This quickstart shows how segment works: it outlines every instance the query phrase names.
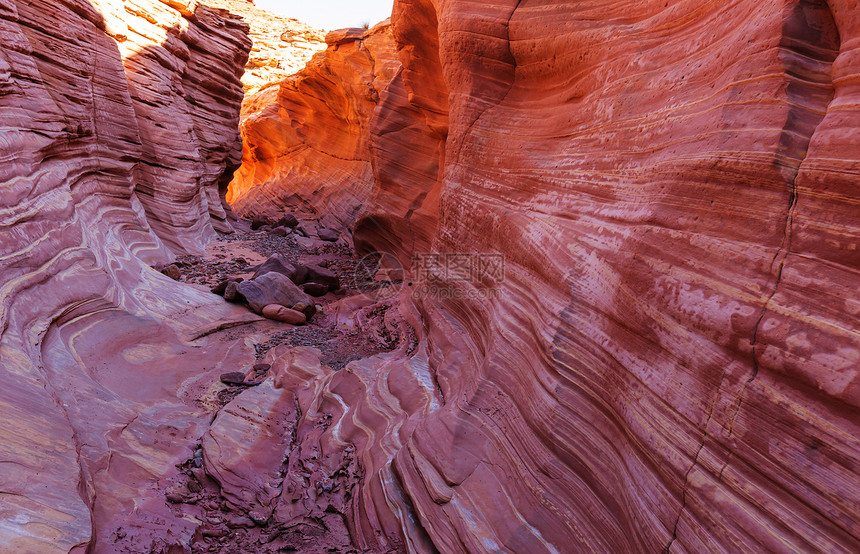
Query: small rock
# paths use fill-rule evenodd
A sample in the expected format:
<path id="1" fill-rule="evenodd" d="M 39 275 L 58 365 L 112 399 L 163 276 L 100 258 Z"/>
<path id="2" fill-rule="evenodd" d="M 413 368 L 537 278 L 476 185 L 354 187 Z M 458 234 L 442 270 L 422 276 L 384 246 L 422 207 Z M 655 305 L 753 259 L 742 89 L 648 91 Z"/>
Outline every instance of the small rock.
<path id="1" fill-rule="evenodd" d="M 232 528 L 249 528 L 254 527 L 255 524 L 250 518 L 242 516 L 234 516 L 227 519 L 226 523 L 227 527 Z"/>
<path id="2" fill-rule="evenodd" d="M 319 238 L 325 241 L 331 242 L 335 242 L 339 239 L 339 235 L 335 232 L 329 229 L 323 228 L 318 230 L 318 234 Z"/>
<path id="3" fill-rule="evenodd" d="M 244 300 L 244 296 L 239 292 L 239 288 L 240 282 L 232 281 L 225 288 L 224 296 L 225 300 L 233 302 L 240 302 Z"/>
<path id="4" fill-rule="evenodd" d="M 256 524 L 260 526 L 265 526 L 268 522 L 268 517 L 261 513 L 253 510 L 248 513 L 249 518 Z"/>
<path id="5" fill-rule="evenodd" d="M 304 313 L 308 321 L 310 321 L 317 311 L 316 306 L 312 303 L 298 303 L 293 306 L 292 310 L 298 311 Z"/>
<path id="6" fill-rule="evenodd" d="M 299 223 L 298 219 L 294 215 L 287 213 L 277 221 L 276 225 L 285 227 L 292 228 L 296 227 Z"/>
<path id="7" fill-rule="evenodd" d="M 271 225 L 271 220 L 267 217 L 263 215 L 255 215 L 252 220 L 251 227 L 252 230 L 257 230 L 267 225 Z"/>
<path id="8" fill-rule="evenodd" d="M 239 372 L 229 372 L 220 375 L 220 381 L 225 384 L 232 385 L 241 385 L 245 383 L 245 377 L 243 373 Z"/>
<path id="9" fill-rule="evenodd" d="M 231 278 L 223 280 L 214 287 L 210 289 L 212 293 L 220 295 L 224 295 L 228 286 L 231 282 L 238 283 L 243 281 L 243 278 L 239 277 L 231 277 Z"/>
<path id="10" fill-rule="evenodd" d="M 174 504 L 184 503 L 185 497 L 178 493 L 172 492 L 166 494 L 166 499 L 170 502 Z"/>
<path id="11" fill-rule="evenodd" d="M 207 527 L 202 530 L 202 535 L 205 537 L 210 537 L 217 538 L 226 536 L 229 532 L 227 530 L 218 528 Z"/>
<path id="12" fill-rule="evenodd" d="M 229 280 L 223 280 L 209 290 L 214 294 L 223 295 L 227 287 L 230 282 Z"/>
<path id="13" fill-rule="evenodd" d="M 308 294 L 315 297 L 320 297 L 324 295 L 328 292 L 329 288 L 327 285 L 319 283 L 313 282 L 308 282 L 301 285 L 302 290 Z"/>
<path id="14" fill-rule="evenodd" d="M 195 468 L 191 468 L 191 472 L 194 477 L 201 485 L 205 485 L 206 483 L 210 481 L 206 473 L 202 468 L 198 468 L 194 467 Z M 189 489 L 193 488 L 189 482 Z"/>
<path id="15" fill-rule="evenodd" d="M 262 311 L 262 315 L 269 319 L 295 325 L 300 325 L 306 323 L 307 319 L 305 313 L 276 304 L 271 304 L 264 307 Z"/>
<path id="16" fill-rule="evenodd" d="M 296 239 L 296 243 L 302 248 L 308 250 L 313 248 L 317 246 L 317 241 L 303 236 L 301 236 Z"/>
<path id="17" fill-rule="evenodd" d="M 255 372 L 262 373 L 269 371 L 271 369 L 271 365 L 267 363 L 258 363 L 253 366 L 253 369 Z"/>
<path id="18" fill-rule="evenodd" d="M 287 229 L 279 226 L 272 229 L 268 232 L 272 235 L 280 237 L 285 237 L 289 234 Z"/>
<path id="19" fill-rule="evenodd" d="M 178 281 L 181 277 L 181 273 L 178 266 L 175 264 L 170 264 L 160 271 L 163 274 L 174 280 Z"/>

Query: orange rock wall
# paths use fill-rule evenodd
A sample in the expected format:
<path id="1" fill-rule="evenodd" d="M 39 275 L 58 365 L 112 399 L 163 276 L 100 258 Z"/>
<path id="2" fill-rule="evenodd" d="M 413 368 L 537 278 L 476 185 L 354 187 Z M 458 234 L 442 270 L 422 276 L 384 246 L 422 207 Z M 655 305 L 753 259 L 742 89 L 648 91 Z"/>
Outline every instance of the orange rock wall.
<path id="1" fill-rule="evenodd" d="M 282 82 L 280 89 L 271 86 L 246 100 L 241 127 L 245 142 L 244 161 L 231 184 L 227 199 L 239 215 L 262 213 L 278 216 L 286 207 L 318 213 L 327 227 L 339 230 L 352 226 L 358 212 L 370 198 L 373 176 L 370 160 L 370 138 L 371 118 L 384 89 L 399 66 L 389 25 L 385 22 L 370 30 L 352 29 L 331 32 L 327 37 L 328 49 L 314 57 L 302 71 Z"/>
<path id="2" fill-rule="evenodd" d="M 489 300 L 452 300 L 403 294 L 400 310 L 416 331 L 418 345 L 352 364 L 324 381 L 317 408 L 335 418 L 322 443 L 332 456 L 353 443 L 366 477 L 356 494 L 352 531 L 362 547 L 406 546 L 417 551 L 600 552 L 854 550 L 860 549 L 860 296 L 860 201 L 860 14 L 856 0 L 612 2 L 417 0 L 396 2 L 392 23 L 402 68 L 384 91 L 371 128 L 372 197 L 354 231 L 358 247 L 394 251 L 406 266 L 416 252 L 504 254 L 505 277 Z M 295 190 L 289 181 L 271 180 L 255 209 L 264 209 Z M 488 286 L 450 280 L 446 290 L 473 296 Z M 321 177 L 315 186 L 344 185 Z"/>

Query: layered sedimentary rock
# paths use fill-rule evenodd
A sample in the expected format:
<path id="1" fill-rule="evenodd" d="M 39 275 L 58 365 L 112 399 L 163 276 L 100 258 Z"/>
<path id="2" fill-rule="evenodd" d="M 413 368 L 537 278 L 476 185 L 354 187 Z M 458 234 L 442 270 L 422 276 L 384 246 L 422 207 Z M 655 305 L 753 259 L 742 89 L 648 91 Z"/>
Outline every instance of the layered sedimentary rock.
<path id="1" fill-rule="evenodd" d="M 188 457 L 188 450 L 209 425 L 209 410 L 195 402 L 217 379 L 218 372 L 253 360 L 253 352 L 242 344 L 221 342 L 217 329 L 254 318 L 198 290 L 178 284 L 150 268 L 149 263 L 165 261 L 176 252 L 198 249 L 224 220 L 217 187 L 229 165 L 238 163 L 236 124 L 242 88 L 239 79 L 250 45 L 242 23 L 224 19 L 194 2 L 139 0 L 89 2 L 82 0 L 16 2 L 0 1 L 0 245 L 0 449 L 0 552 L 51 552 L 118 551 L 112 541 L 127 536 L 133 552 L 166 545 L 194 529 L 188 521 L 168 521 L 163 517 L 164 499 L 155 489 L 161 476 Z"/>
<path id="2" fill-rule="evenodd" d="M 142 202 L 150 227 L 176 252 L 198 252 L 214 234 L 213 229 L 223 232 L 232 231 L 221 201 L 232 174 L 241 161 L 241 142 L 236 133 L 238 118 L 235 107 L 243 100 L 242 86 L 238 84 L 250 45 L 247 24 L 235 18 L 225 18 L 214 11 L 194 2 L 157 2 L 153 0 L 129 1 L 124 3 L 125 11 L 107 15 L 108 32 L 117 39 L 128 79 L 127 89 L 132 98 L 141 150 L 140 159 L 134 170 L 135 196 Z"/>
<path id="3" fill-rule="evenodd" d="M 252 96 L 262 88 L 278 84 L 282 80 L 302 69 L 315 53 L 326 48 L 325 32 L 311 27 L 293 18 L 285 17 L 258 8 L 247 0 L 203 0 L 205 5 L 225 10 L 242 18 L 250 27 L 249 35 L 253 44 L 242 80 L 246 96 Z"/>
<path id="4" fill-rule="evenodd" d="M 338 230 L 352 227 L 358 212 L 370 199 L 374 180 L 371 162 L 371 120 L 382 93 L 399 67 L 389 24 L 384 22 L 369 30 L 349 29 L 330 32 L 326 38 L 328 49 L 314 57 L 302 71 L 282 82 L 279 88 L 271 87 L 246 100 L 243 110 L 241 128 L 244 141 L 244 162 L 231 183 L 227 198 L 236 212 L 242 215 L 263 214 L 278 215 L 286 208 L 317 211 L 326 227 Z"/>
<path id="5" fill-rule="evenodd" d="M 364 479 L 355 492 L 350 529 L 360 547 L 452 552 L 704 551 L 856 551 L 860 546 L 860 249 L 860 14 L 855 0 L 609 2 L 419 0 L 396 3 L 392 22 L 403 67 L 384 92 L 371 129 L 375 186 L 355 233 L 359 246 L 394 251 L 406 266 L 425 249 L 434 254 L 464 253 L 474 263 L 504 254 L 504 272 L 488 271 L 482 280 L 437 262 L 431 294 L 403 294 L 399 311 L 416 332 L 417 343 L 320 378 L 319 410 L 332 416 L 330 431 L 312 439 L 326 457 L 354 448 Z M 244 210 L 279 208 L 294 182 L 260 175 Z M 293 156 L 290 171 L 315 175 L 320 197 L 342 193 L 344 183 Z M 294 142 L 265 141 L 267 161 L 292 154 Z M 292 128 L 315 119 L 290 116 Z"/>

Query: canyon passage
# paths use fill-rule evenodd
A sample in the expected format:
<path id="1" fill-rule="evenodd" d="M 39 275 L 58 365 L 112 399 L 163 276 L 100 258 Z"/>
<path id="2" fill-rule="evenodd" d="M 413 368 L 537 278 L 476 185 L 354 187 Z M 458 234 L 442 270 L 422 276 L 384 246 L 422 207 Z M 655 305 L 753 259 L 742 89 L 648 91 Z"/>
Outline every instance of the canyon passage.
<path id="1" fill-rule="evenodd" d="M 0 0 L 0 553 L 549 552 L 860 552 L 860 6 L 856 0 L 639 0 L 395 0 L 391 19 L 367 27 L 323 31 L 241 0 Z"/>

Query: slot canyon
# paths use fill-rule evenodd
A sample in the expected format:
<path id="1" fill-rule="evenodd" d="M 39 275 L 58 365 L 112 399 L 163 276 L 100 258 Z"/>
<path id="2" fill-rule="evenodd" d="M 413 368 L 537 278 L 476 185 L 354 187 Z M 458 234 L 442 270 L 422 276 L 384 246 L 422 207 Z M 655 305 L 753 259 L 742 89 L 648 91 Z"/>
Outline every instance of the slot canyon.
<path id="1" fill-rule="evenodd" d="M 856 0 L 395 0 L 390 20 L 327 32 L 240 0 L 0 0 L 0 554 L 109 553 L 551 553 L 860 552 L 860 3 Z"/>

